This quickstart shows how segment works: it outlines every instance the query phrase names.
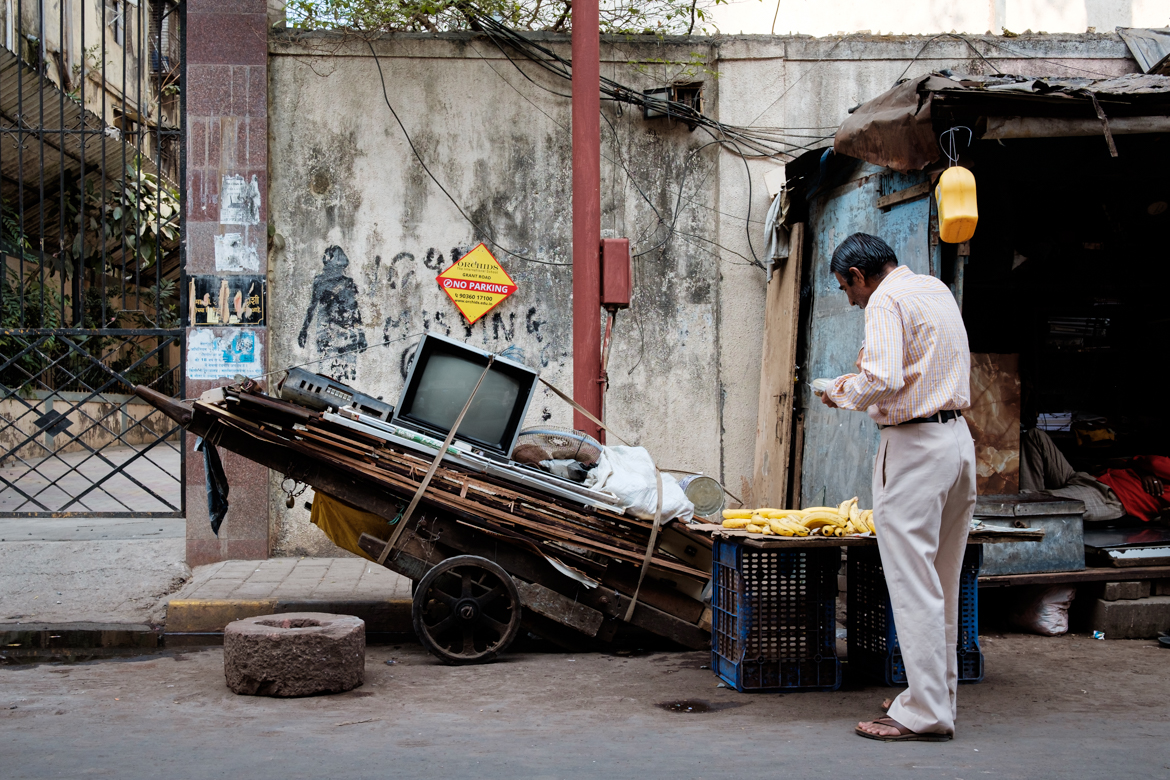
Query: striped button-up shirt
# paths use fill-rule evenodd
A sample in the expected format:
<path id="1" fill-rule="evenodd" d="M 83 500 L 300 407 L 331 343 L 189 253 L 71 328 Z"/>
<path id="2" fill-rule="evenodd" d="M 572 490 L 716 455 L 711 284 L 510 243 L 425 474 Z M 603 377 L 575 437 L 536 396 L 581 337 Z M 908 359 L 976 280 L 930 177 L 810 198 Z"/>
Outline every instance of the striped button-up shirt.
<path id="1" fill-rule="evenodd" d="M 865 342 L 859 358 L 860 373 L 840 376 L 826 392 L 839 408 L 864 411 L 879 425 L 894 425 L 916 418 L 929 416 L 941 410 L 958 410 L 970 407 L 970 351 L 962 316 L 952 294 L 945 284 L 932 276 L 915 274 L 902 265 L 889 273 L 872 294 L 865 309 Z"/>

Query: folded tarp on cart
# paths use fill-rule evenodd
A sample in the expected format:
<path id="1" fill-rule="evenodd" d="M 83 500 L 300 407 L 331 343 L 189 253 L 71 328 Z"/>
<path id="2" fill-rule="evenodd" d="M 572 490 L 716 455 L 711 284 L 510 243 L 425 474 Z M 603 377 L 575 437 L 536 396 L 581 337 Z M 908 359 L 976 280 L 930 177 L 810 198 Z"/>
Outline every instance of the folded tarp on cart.
<path id="1" fill-rule="evenodd" d="M 332 542 L 339 547 L 375 562 L 376 560 L 363 550 L 358 543 L 362 534 L 368 534 L 380 539 L 387 539 L 390 533 L 387 519 L 376 514 L 356 508 L 328 494 L 318 490 L 314 494 L 311 513 L 311 522 L 323 531 Z"/>

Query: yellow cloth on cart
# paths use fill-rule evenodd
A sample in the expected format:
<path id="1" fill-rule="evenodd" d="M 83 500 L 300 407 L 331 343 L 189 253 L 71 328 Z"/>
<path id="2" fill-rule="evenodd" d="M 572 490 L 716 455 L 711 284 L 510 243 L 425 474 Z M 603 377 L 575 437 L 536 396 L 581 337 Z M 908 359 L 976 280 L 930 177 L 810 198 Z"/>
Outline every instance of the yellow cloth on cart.
<path id="1" fill-rule="evenodd" d="M 389 538 L 391 528 L 387 519 L 379 515 L 356 508 L 324 492 L 315 491 L 311 512 L 311 522 L 323 531 L 335 545 L 372 561 L 376 560 L 360 548 L 358 541 L 363 533 L 385 540 Z"/>

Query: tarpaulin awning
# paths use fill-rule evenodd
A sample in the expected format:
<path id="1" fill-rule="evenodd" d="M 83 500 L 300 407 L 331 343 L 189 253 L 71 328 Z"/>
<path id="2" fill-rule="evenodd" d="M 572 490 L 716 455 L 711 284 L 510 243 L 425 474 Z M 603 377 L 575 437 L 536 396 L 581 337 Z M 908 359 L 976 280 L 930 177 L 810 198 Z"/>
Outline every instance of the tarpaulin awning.
<path id="1" fill-rule="evenodd" d="M 1096 122 L 1102 133 L 1108 135 L 1108 121 L 1115 117 L 1170 117 L 1170 75 L 1131 74 L 1103 79 L 1056 77 L 1037 78 L 1011 75 L 958 75 L 943 71 L 903 82 L 878 97 L 859 106 L 842 124 L 834 138 L 834 151 L 901 172 L 920 170 L 942 158 L 937 133 L 964 122 L 980 137 L 989 125 L 1001 126 L 1004 118 L 1039 117 Z M 1122 123 L 1117 132 L 1152 132 L 1161 126 L 1147 123 Z"/>

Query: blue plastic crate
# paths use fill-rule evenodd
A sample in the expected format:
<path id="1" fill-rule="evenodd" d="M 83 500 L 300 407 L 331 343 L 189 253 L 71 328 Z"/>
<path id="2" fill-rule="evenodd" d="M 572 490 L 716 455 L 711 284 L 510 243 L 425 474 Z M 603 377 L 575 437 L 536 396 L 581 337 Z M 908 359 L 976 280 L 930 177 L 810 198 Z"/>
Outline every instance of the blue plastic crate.
<path id="1" fill-rule="evenodd" d="M 900 650 L 891 604 L 877 547 L 850 547 L 848 554 L 847 570 L 848 590 L 847 644 L 850 669 L 859 669 L 865 674 L 890 686 L 907 684 L 906 673 Z M 964 558 L 961 574 L 959 609 L 959 634 L 957 644 L 960 682 L 979 683 L 984 678 L 984 661 L 978 639 L 978 596 L 977 579 L 982 560 L 982 545 L 968 545 Z"/>
<path id="2" fill-rule="evenodd" d="M 835 611 L 841 550 L 837 547 L 802 550 L 768 550 L 747 546 L 739 539 L 715 539 L 713 554 L 712 670 L 729 685 L 742 692 L 810 690 L 836 690 L 841 685 L 841 665 L 836 653 Z"/>

